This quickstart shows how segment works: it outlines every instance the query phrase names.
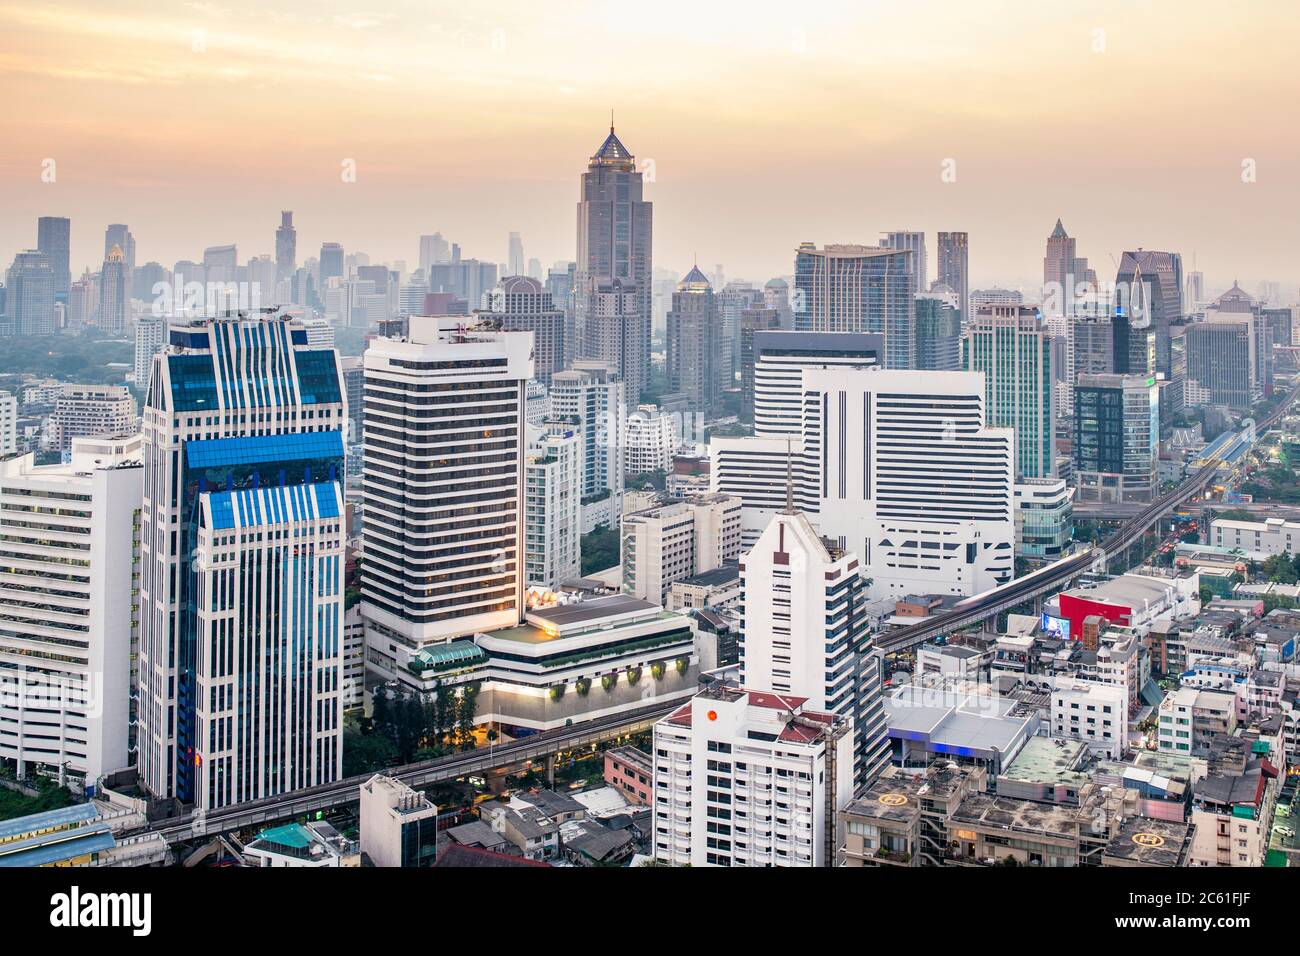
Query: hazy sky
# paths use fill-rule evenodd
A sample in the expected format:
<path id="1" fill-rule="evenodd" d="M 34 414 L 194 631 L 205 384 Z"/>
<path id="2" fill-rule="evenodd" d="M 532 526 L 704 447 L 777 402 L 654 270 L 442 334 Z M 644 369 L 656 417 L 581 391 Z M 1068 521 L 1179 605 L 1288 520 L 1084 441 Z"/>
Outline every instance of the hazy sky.
<path id="1" fill-rule="evenodd" d="M 1104 279 L 1124 247 L 1168 248 L 1195 259 L 1211 288 L 1277 278 L 1295 295 L 1300 224 L 1300 77 L 1294 63 L 1300 13 L 1291 2 L 980 2 L 801 3 L 680 0 L 511 2 L 152 0 L 0 0 L 0 261 L 35 244 L 38 215 L 67 215 L 73 219 L 73 271 L 100 263 L 104 225 L 126 221 L 137 238 L 137 262 L 200 258 L 204 246 L 237 242 L 241 260 L 272 250 L 280 209 L 294 209 L 301 261 L 330 239 L 381 260 L 417 261 L 417 235 L 439 230 L 467 255 L 504 262 L 508 230 L 522 232 L 526 255 L 550 263 L 573 257 L 578 177 L 615 112 L 619 135 L 640 160 L 654 160 L 654 264 L 685 270 L 692 261 L 758 280 L 789 271 L 797 242 L 875 242 L 881 230 L 907 228 L 929 232 L 933 276 L 935 230 L 969 231 L 973 286 L 1040 282 L 1044 241 L 1058 215 Z M 1242 160 L 1254 160 L 1257 182 L 1242 183 Z M 355 160 L 357 182 L 341 181 L 341 163 Z M 45 159 L 55 160 L 56 182 L 40 180 Z M 956 182 L 940 177 L 948 159 L 955 161 Z"/>

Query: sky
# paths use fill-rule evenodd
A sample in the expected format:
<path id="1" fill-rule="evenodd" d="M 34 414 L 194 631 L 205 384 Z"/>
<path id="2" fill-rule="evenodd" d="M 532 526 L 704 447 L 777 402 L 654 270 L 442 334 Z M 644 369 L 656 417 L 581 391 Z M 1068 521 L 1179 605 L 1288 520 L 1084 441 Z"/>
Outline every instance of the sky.
<path id="1" fill-rule="evenodd" d="M 1057 3 L 924 0 L 837 3 L 557 0 L 542 2 L 143 0 L 0 0 L 0 261 L 35 245 L 38 215 L 71 217 L 73 273 L 101 264 L 104 225 L 125 221 L 137 239 L 137 262 L 200 259 L 204 247 L 237 242 L 241 261 L 272 250 L 280 209 L 294 210 L 300 262 L 331 240 L 381 261 L 418 261 L 418 235 L 439 231 L 472 257 L 504 262 L 510 230 L 545 267 L 574 255 L 578 179 L 614 117 L 620 138 L 653 175 L 655 266 L 686 271 L 692 262 L 758 281 L 789 271 L 800 241 L 875 243 L 883 229 L 926 230 L 933 278 L 936 230 L 968 231 L 973 287 L 1041 283 L 1043 245 L 1058 216 L 1103 279 L 1126 248 L 1172 249 L 1205 274 L 1209 289 L 1279 280 L 1293 302 L 1300 282 L 1300 126 L 1293 121 L 1300 81 L 1294 62 L 1300 12 L 1285 0 L 1238 3 L 1150 0 Z"/>

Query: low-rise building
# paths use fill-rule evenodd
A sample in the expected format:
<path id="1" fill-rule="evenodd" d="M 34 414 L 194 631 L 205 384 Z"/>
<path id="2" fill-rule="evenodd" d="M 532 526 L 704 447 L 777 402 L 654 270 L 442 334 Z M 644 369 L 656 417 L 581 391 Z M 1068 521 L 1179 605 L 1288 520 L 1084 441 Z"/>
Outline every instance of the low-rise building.
<path id="1" fill-rule="evenodd" d="M 840 823 L 837 865 L 847 867 L 882 866 L 941 866 L 949 857 L 951 838 L 949 831 L 951 818 L 964 799 L 986 788 L 986 773 L 981 768 L 961 767 L 949 761 L 939 761 L 920 775 L 905 773 L 896 768 L 890 767 L 868 788 L 854 797 L 840 813 Z"/>
<path id="2" fill-rule="evenodd" d="M 421 867 L 433 865 L 436 857 L 438 808 L 420 792 L 393 778 L 376 774 L 360 787 L 360 829 L 361 849 L 376 867 Z"/>
<path id="3" fill-rule="evenodd" d="M 1094 752 L 1113 759 L 1121 758 L 1126 748 L 1128 708 L 1124 690 L 1120 686 L 1072 678 L 1058 678 L 1053 689 L 1051 707 L 1053 735 L 1082 741 Z"/>
<path id="4" fill-rule="evenodd" d="M 622 524 L 621 551 L 625 593 L 665 607 L 673 583 L 719 568 L 738 559 L 741 552 L 741 498 L 719 493 L 704 495 L 660 505 L 624 516 Z"/>
<path id="5" fill-rule="evenodd" d="M 358 844 L 342 835 L 328 822 L 317 821 L 309 823 L 294 823 L 263 830 L 244 847 L 243 854 L 257 867 L 332 868 L 360 866 L 360 849 Z"/>
<path id="6" fill-rule="evenodd" d="M 629 802 L 649 806 L 653 800 L 653 759 L 638 748 L 630 745 L 605 751 L 603 775 L 606 783 L 618 790 Z"/>

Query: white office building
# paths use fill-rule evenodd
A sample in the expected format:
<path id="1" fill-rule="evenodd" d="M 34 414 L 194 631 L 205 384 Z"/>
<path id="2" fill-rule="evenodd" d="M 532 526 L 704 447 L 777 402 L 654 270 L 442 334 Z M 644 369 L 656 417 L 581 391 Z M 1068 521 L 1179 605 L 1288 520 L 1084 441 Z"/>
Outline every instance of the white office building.
<path id="1" fill-rule="evenodd" d="M 147 389 L 149 376 L 153 362 L 153 356 L 165 346 L 167 334 L 167 318 L 163 316 L 141 315 L 135 320 L 135 340 L 133 380 L 138 390 L 143 391 Z"/>
<path id="2" fill-rule="evenodd" d="M 679 431 L 677 422 L 672 415 L 661 412 L 655 405 L 641 405 L 627 415 L 624 445 L 624 471 L 627 477 L 671 470 L 674 455 L 679 443 Z"/>
<path id="3" fill-rule="evenodd" d="M 11 455 L 17 450 L 18 436 L 17 418 L 18 404 L 16 397 L 9 391 L 0 391 L 0 457 Z"/>
<path id="4" fill-rule="evenodd" d="M 1128 709 L 1124 686 L 1059 676 L 1054 684 L 1051 697 L 1052 736 L 1081 740 L 1092 751 L 1114 760 L 1121 759 L 1126 748 Z"/>
<path id="5" fill-rule="evenodd" d="M 525 389 L 532 376 L 532 333 L 467 329 L 462 318 L 412 317 L 407 338 L 376 338 L 365 354 L 364 500 L 366 535 L 361 587 L 369 660 L 391 671 L 398 645 L 409 653 L 460 636 L 519 624 L 524 604 L 524 539 Z"/>
<path id="6" fill-rule="evenodd" d="M 631 596 L 666 607 L 672 583 L 721 567 L 726 562 L 738 559 L 741 551 L 741 500 L 726 494 L 708 494 L 660 505 L 623 516 L 621 551 L 624 591 Z"/>
<path id="7" fill-rule="evenodd" d="M 553 375 L 549 391 L 549 408 L 552 419 L 562 419 L 578 430 L 582 440 L 581 521 L 583 534 L 599 526 L 616 527 L 623 512 L 624 464 L 623 443 L 626 419 L 624 385 L 617 372 L 600 362 L 577 361 L 573 368 Z"/>
<path id="8" fill-rule="evenodd" d="M 528 590 L 555 591 L 565 582 L 581 577 L 580 544 L 581 531 L 580 518 L 581 438 L 574 430 L 565 427 L 550 434 L 531 428 L 525 467 L 525 529 L 524 562 L 525 586 Z"/>
<path id="9" fill-rule="evenodd" d="M 787 473 L 793 478 L 793 502 L 822 536 L 859 555 L 873 600 L 917 594 L 974 595 L 1010 580 L 1014 569 L 1015 527 L 1013 501 L 1014 436 L 1011 430 L 990 428 L 984 423 L 984 375 L 974 372 L 925 372 L 871 368 L 811 368 L 803 371 L 803 418 L 799 438 L 713 438 L 711 490 L 739 495 L 743 502 L 743 547 L 750 547 L 787 499 Z"/>
<path id="10" fill-rule="evenodd" d="M 75 439 L 69 464 L 37 466 L 31 454 L 0 462 L 0 758 L 21 778 L 42 774 L 91 787 L 100 775 L 130 765 L 132 651 L 135 632 L 133 597 L 139 572 L 134 556 L 138 535 L 142 488 L 140 436 L 119 439 Z"/>
<path id="11" fill-rule="evenodd" d="M 1213 546 L 1239 550 L 1252 560 L 1263 561 L 1272 556 L 1286 554 L 1295 555 L 1300 554 L 1300 522 L 1277 518 L 1268 518 L 1262 521 L 1244 521 L 1219 518 L 1211 523 L 1210 542 Z"/>
<path id="12" fill-rule="evenodd" d="M 731 683 L 717 683 L 654 725 L 654 858 L 665 863 L 696 866 L 810 867 L 833 865 L 839 810 L 847 804 L 853 792 L 853 720 L 807 707 L 804 698 L 743 689 Z"/>

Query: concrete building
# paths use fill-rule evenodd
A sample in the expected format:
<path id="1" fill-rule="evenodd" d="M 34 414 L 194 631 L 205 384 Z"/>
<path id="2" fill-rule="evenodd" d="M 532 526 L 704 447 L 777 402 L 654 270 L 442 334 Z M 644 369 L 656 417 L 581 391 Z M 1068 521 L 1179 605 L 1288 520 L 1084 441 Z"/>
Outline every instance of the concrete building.
<path id="1" fill-rule="evenodd" d="M 513 274 L 501 280 L 487 295 L 487 307 L 473 314 L 479 321 L 505 332 L 532 332 L 534 344 L 534 370 L 536 379 L 549 386 L 555 373 L 564 371 L 571 363 L 574 348 L 567 336 L 567 320 L 564 312 L 553 303 L 551 294 L 540 281 L 518 274 Z"/>
<path id="2" fill-rule="evenodd" d="M 376 774 L 360 787 L 359 813 L 360 849 L 376 867 L 422 867 L 432 865 L 436 856 L 438 808 L 422 793 L 391 777 Z"/>
<path id="3" fill-rule="evenodd" d="M 666 473 L 672 469 L 673 458 L 681 439 L 679 428 L 679 419 L 653 405 L 639 405 L 627 415 L 623 443 L 623 472 L 628 477 L 659 472 Z"/>
<path id="4" fill-rule="evenodd" d="M 139 585 L 138 545 L 143 477 L 140 436 L 116 439 L 74 439 L 69 464 L 36 465 L 32 454 L 0 461 L 0 614 L 5 623 L 0 632 L 0 758 L 21 778 L 41 774 L 92 792 L 102 774 L 130 766 L 133 731 L 132 660 L 137 626 L 132 597 Z"/>
<path id="5" fill-rule="evenodd" d="M 890 369 L 910 369 L 915 367 L 915 295 L 918 264 L 913 251 L 860 245 L 832 244 L 819 249 L 813 243 L 802 243 L 797 250 L 795 264 L 794 321 L 796 330 L 812 332 L 869 332 L 882 334 L 884 342 L 883 364 Z"/>
<path id="6" fill-rule="evenodd" d="M 0 391 L 0 458 L 6 457 L 15 453 L 18 447 L 18 402 L 16 396 L 7 391 Z"/>
<path id="7" fill-rule="evenodd" d="M 1065 677 L 1056 679 L 1051 696 L 1052 732 L 1054 736 L 1082 740 L 1092 751 L 1113 759 L 1121 759 L 1127 747 L 1127 728 L 1128 708 L 1124 689 L 1119 686 Z"/>
<path id="8" fill-rule="evenodd" d="M 653 805 L 653 758 L 636 747 L 628 745 L 605 751 L 603 780 L 617 790 L 628 802 L 644 806 Z"/>
<path id="9" fill-rule="evenodd" d="M 696 266 L 682 279 L 672 297 L 672 307 L 666 316 L 666 367 L 669 391 L 683 396 L 690 411 L 703 415 L 706 421 L 717 416 L 720 392 L 724 384 L 723 367 L 729 377 L 731 373 L 731 350 L 720 341 L 718 308 L 711 284 Z"/>
<path id="10" fill-rule="evenodd" d="M 103 436 L 118 437 L 136 433 L 138 417 L 136 401 L 126 385 L 63 385 L 55 401 L 51 421 L 50 439 L 52 447 L 64 452 L 70 451 L 74 438 Z"/>
<path id="11" fill-rule="evenodd" d="M 1262 521 L 1243 521 L 1218 518 L 1211 523 L 1210 544 L 1216 547 L 1241 551 L 1250 560 L 1261 562 L 1274 555 L 1300 555 L 1300 522 L 1277 518 L 1267 518 Z"/>
<path id="12" fill-rule="evenodd" d="M 243 848 L 243 855 L 261 868 L 346 868 L 361 867 L 360 850 L 357 844 L 341 834 L 327 821 L 316 821 L 308 823 L 291 823 L 263 830 Z"/>
<path id="13" fill-rule="evenodd" d="M 986 786 L 986 773 L 983 769 L 963 767 L 944 761 L 938 761 L 920 774 L 905 773 L 891 767 L 869 787 L 859 792 L 840 814 L 840 833 L 837 865 L 845 867 L 896 866 L 908 867 L 945 865 L 950 854 L 953 838 L 950 829 L 952 817 L 966 798 L 982 792 Z"/>
<path id="14" fill-rule="evenodd" d="M 624 444 L 626 421 L 624 384 L 616 371 L 603 364 L 578 361 L 575 368 L 553 375 L 548 397 L 552 419 L 564 421 L 576 429 L 582 440 L 582 472 L 580 501 L 582 533 L 587 533 L 600 525 L 615 527 L 623 512 L 624 464 Z"/>
<path id="15" fill-rule="evenodd" d="M 827 866 L 834 865 L 839 809 L 849 801 L 853 788 L 853 720 L 808 708 L 803 698 L 743 689 L 731 683 L 717 683 L 654 725 L 654 857 L 661 862 L 695 866 Z"/>
<path id="16" fill-rule="evenodd" d="M 881 366 L 885 341 L 882 335 L 870 333 L 850 333 L 771 331 L 755 333 L 753 341 L 754 357 L 754 415 L 754 436 L 772 438 L 788 437 L 797 438 L 803 433 L 804 371 L 819 368 Z"/>
<path id="17" fill-rule="evenodd" d="M 1074 444 L 1074 476 L 1079 501 L 1151 502 L 1158 493 L 1159 391 L 1154 377 L 1134 375 L 1097 374 L 1079 376 L 1075 388 Z"/>
<path id="18" fill-rule="evenodd" d="M 621 558 L 624 591 L 634 597 L 666 607 L 672 583 L 719 568 L 740 556 L 741 503 L 739 498 L 724 494 L 708 494 L 660 505 L 624 515 L 622 523 Z"/>
<path id="19" fill-rule="evenodd" d="M 133 382 L 137 390 L 143 392 L 148 389 L 150 372 L 153 364 L 153 356 L 165 347 L 167 339 L 167 318 L 163 316 L 143 315 L 135 321 L 135 341 Z"/>
<path id="20" fill-rule="evenodd" d="M 969 307 L 969 259 L 968 236 L 966 232 L 941 232 L 937 233 L 938 260 L 937 283 L 950 289 L 958 296 L 958 310 L 961 323 L 965 323 L 971 315 Z"/>
<path id="21" fill-rule="evenodd" d="M 1073 541 L 1073 489 L 1065 480 L 1056 478 L 1042 478 L 1018 481 L 1014 487 L 1017 556 L 1036 562 L 1051 562 L 1063 556 Z"/>
<path id="22" fill-rule="evenodd" d="M 530 590 L 555 591 L 565 582 L 581 577 L 580 545 L 581 533 L 580 513 L 581 437 L 566 425 L 546 433 L 531 429 L 525 464 L 524 501 L 524 586 Z"/>
<path id="23" fill-rule="evenodd" d="M 881 234 L 881 246 L 892 249 L 911 251 L 913 260 L 913 296 L 924 292 L 929 288 L 927 276 L 928 269 L 925 233 L 921 231 L 901 231 L 888 231 Z"/>

